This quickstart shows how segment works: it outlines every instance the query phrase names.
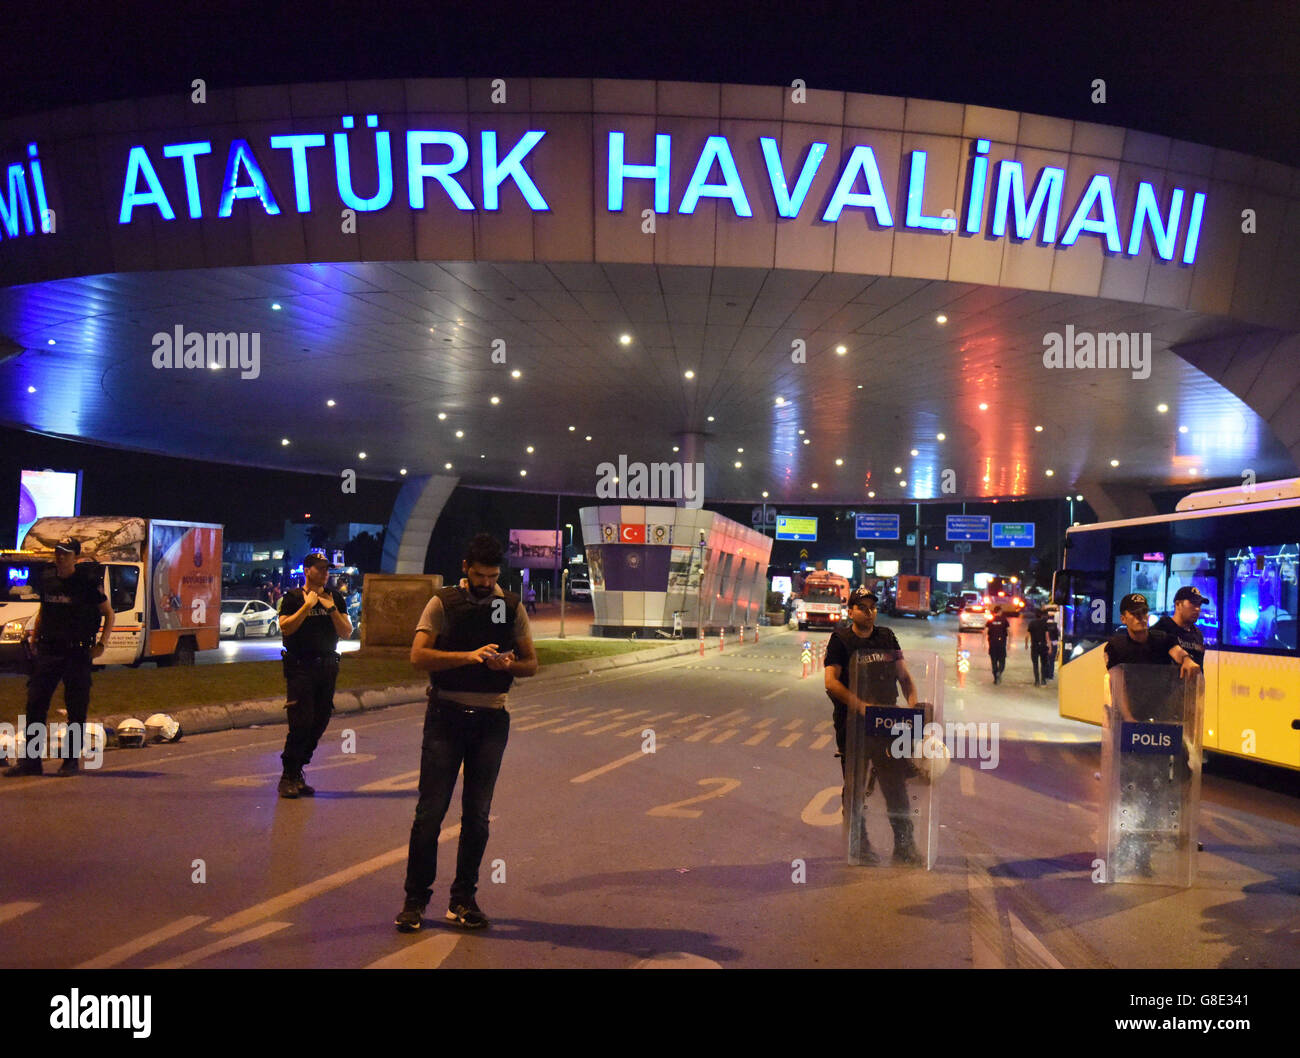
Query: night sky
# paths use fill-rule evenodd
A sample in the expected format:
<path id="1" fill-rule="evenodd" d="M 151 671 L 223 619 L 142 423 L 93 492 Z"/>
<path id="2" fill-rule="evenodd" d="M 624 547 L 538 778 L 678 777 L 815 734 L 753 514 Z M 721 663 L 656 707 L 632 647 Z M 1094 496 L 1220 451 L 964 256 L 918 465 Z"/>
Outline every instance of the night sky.
<path id="1" fill-rule="evenodd" d="M 463 76 L 606 77 L 787 84 L 800 77 L 808 86 L 989 105 L 1150 131 L 1300 165 L 1300 24 L 1294 4 L 1029 4 L 603 3 L 351 3 L 310 4 L 48 3 L 8 6 L 0 39 L 0 117 L 69 105 L 187 91 L 192 78 L 203 77 L 210 87 L 368 78 Z M 285 518 L 385 522 L 400 483 L 361 480 L 356 497 L 342 495 L 335 479 L 167 460 L 0 430 L 0 511 L 16 509 L 18 468 L 87 469 L 83 510 L 223 522 L 230 540 L 275 537 Z M 436 536 L 467 535 L 481 519 L 498 529 L 554 525 L 555 498 L 457 490 Z M 448 554 L 430 552 L 431 568 L 442 569 L 460 544 L 447 542 Z M 0 512 L 0 544 L 12 544 L 12 519 Z M 1095 78 L 1106 80 L 1107 103 L 1091 102 Z M 561 521 L 574 521 L 579 500 L 564 500 Z"/>

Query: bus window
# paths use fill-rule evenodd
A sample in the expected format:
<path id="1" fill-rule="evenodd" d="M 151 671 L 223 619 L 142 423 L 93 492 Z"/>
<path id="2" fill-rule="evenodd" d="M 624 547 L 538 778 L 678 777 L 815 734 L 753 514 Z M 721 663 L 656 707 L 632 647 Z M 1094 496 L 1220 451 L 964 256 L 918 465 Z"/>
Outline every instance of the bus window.
<path id="1" fill-rule="evenodd" d="M 1205 552 L 1175 553 L 1170 556 L 1170 573 L 1166 586 L 1165 603 L 1162 613 L 1172 614 L 1175 608 L 1174 597 L 1181 588 L 1194 586 L 1207 601 L 1203 604 L 1197 624 L 1201 630 L 1207 647 L 1217 645 L 1219 641 L 1219 613 L 1218 609 L 1219 587 L 1215 557 Z"/>
<path id="2" fill-rule="evenodd" d="M 1227 553 L 1223 635 L 1225 645 L 1297 651 L 1297 567 L 1300 562 L 1300 545 L 1290 544 L 1230 549 Z"/>
<path id="3" fill-rule="evenodd" d="M 1116 557 L 1112 609 L 1112 622 L 1120 625 L 1119 602 L 1127 595 L 1133 593 L 1141 594 L 1147 599 L 1152 624 L 1158 619 L 1165 596 L 1166 572 L 1164 555 L 1159 553 L 1121 555 Z"/>

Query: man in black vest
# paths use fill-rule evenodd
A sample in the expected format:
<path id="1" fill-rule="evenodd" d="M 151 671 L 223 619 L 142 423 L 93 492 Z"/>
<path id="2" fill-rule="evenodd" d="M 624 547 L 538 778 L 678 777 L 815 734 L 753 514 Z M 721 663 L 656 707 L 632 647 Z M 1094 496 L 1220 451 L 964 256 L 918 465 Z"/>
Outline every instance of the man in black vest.
<path id="1" fill-rule="evenodd" d="M 514 678 L 534 675 L 538 668 L 526 612 L 517 595 L 503 591 L 498 584 L 503 554 L 501 544 L 488 534 L 479 534 L 470 543 L 463 562 L 465 577 L 457 587 L 439 589 L 421 614 L 410 655 L 412 665 L 432 674 L 423 733 L 418 801 L 410 837 L 404 907 L 394 920 L 399 932 L 419 931 L 435 878 L 438 839 L 462 763 L 464 770 L 461 834 L 446 919 L 466 929 L 481 929 L 490 923 L 475 901 L 480 866 L 488 840 L 491 800 L 508 736 L 507 695 Z"/>
<path id="2" fill-rule="evenodd" d="M 1049 615 L 1040 609 L 1026 624 L 1026 644 L 1030 650 L 1035 682 L 1035 686 L 1045 686 L 1051 675 L 1051 655 L 1054 648 L 1053 630 L 1055 626 L 1054 622 L 1049 624 Z"/>
<path id="3" fill-rule="evenodd" d="M 1152 628 L 1167 633 L 1174 637 L 1180 646 L 1198 666 L 1204 667 L 1205 642 L 1203 634 L 1197 624 L 1201 614 L 1201 609 L 1206 600 L 1195 587 L 1187 586 L 1179 589 L 1174 596 L 1174 614 L 1161 617 Z"/>
<path id="4" fill-rule="evenodd" d="M 303 559 L 305 587 L 288 592 L 281 601 L 280 624 L 284 647 L 282 657 L 287 690 L 286 707 L 289 728 L 282 756 L 283 772 L 277 789 L 280 796 L 288 799 L 314 795 L 315 791 L 304 779 L 303 768 L 308 764 L 331 717 L 339 663 L 337 640 L 352 633 L 342 594 L 327 587 L 330 562 L 324 553 L 316 550 Z"/>
<path id="5" fill-rule="evenodd" d="M 85 727 L 89 706 L 93 659 L 102 655 L 114 624 L 114 612 L 89 567 L 76 568 L 82 545 L 76 539 L 66 538 L 56 543 L 54 568 L 45 570 L 39 582 L 40 608 L 26 634 L 35 651 L 34 667 L 28 681 L 27 722 L 38 730 L 45 729 L 52 695 L 62 679 L 69 724 L 78 725 L 80 744 L 84 745 Z M 38 753 L 41 740 L 28 739 L 26 756 L 3 773 L 10 777 L 42 774 L 42 764 Z M 74 755 L 65 758 L 57 774 L 64 777 L 78 774 L 79 762 Z M 96 640 L 103 620 L 104 628 Z"/>
<path id="6" fill-rule="evenodd" d="M 868 706 L 894 706 L 898 687 L 902 688 L 909 706 L 917 707 L 917 690 L 904 662 L 900 644 L 891 629 L 875 625 L 878 597 L 865 588 L 858 588 L 849 599 L 850 621 L 837 626 L 827 645 L 824 662 L 824 685 L 833 705 L 833 724 L 844 777 L 848 710 L 862 715 Z M 915 865 L 925 862 L 914 842 L 913 824 L 908 816 L 906 784 L 910 762 L 892 757 L 889 748 L 893 738 L 868 737 L 866 749 L 885 800 L 894 836 L 894 862 Z M 858 651 L 860 665 L 866 666 L 865 687 L 850 690 L 845 681 L 849 678 L 851 655 Z M 874 863 L 876 855 L 863 844 L 863 856 Z M 857 696 L 860 689 L 868 696 L 864 699 Z"/>

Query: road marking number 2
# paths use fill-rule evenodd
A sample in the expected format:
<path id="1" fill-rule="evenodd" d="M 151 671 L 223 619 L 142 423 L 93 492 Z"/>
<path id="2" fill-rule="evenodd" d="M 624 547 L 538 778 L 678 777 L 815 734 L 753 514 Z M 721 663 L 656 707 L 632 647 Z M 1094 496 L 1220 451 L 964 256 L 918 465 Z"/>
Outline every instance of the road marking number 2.
<path id="1" fill-rule="evenodd" d="M 698 810 L 685 808 L 685 806 L 723 796 L 741 785 L 740 780 L 725 778 L 706 778 L 698 781 L 697 785 L 702 786 L 718 784 L 718 788 L 684 800 L 651 808 L 646 814 L 651 816 L 675 818 L 699 818 L 703 813 Z"/>

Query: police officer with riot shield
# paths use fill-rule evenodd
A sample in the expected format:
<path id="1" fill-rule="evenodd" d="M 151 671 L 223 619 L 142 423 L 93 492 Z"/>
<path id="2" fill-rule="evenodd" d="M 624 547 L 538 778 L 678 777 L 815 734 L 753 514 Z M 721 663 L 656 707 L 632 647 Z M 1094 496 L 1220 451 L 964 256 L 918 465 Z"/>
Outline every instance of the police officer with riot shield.
<path id="1" fill-rule="evenodd" d="M 860 587 L 849 600 L 849 619 L 834 630 L 828 643 L 824 663 L 824 685 L 833 705 L 833 721 L 843 777 L 849 786 L 846 768 L 846 733 L 850 711 L 861 717 L 871 706 L 894 706 L 900 686 L 910 707 L 918 707 L 917 690 L 905 664 L 899 642 L 891 629 L 876 625 L 877 595 Z M 866 793 L 877 784 L 883 793 L 894 839 L 893 859 L 896 864 L 923 865 L 925 861 L 915 843 L 906 787 L 907 780 L 916 774 L 909 759 L 892 754 L 893 733 L 867 736 L 864 746 L 871 772 Z M 858 847 L 859 862 L 877 863 L 863 832 Z M 866 675 L 853 690 L 846 683 L 855 654 L 857 662 L 856 671 Z M 845 804 L 845 819 L 854 818 L 854 806 Z"/>
<path id="2" fill-rule="evenodd" d="M 26 711 L 28 724 L 45 730 L 51 697 L 62 680 L 69 723 L 79 726 L 79 740 L 68 740 L 73 745 L 84 744 L 84 734 L 89 705 L 93 659 L 103 654 L 114 624 L 114 613 L 93 572 L 96 567 L 76 564 L 81 551 L 81 543 L 71 536 L 56 543 L 54 568 L 45 570 L 39 581 L 40 608 L 27 632 L 28 641 L 35 649 L 33 669 L 29 678 Z M 42 766 L 38 752 L 41 740 L 28 738 L 26 755 L 3 773 L 10 777 L 41 774 Z M 78 774 L 79 762 L 75 755 L 65 758 L 57 774 L 64 777 Z"/>

